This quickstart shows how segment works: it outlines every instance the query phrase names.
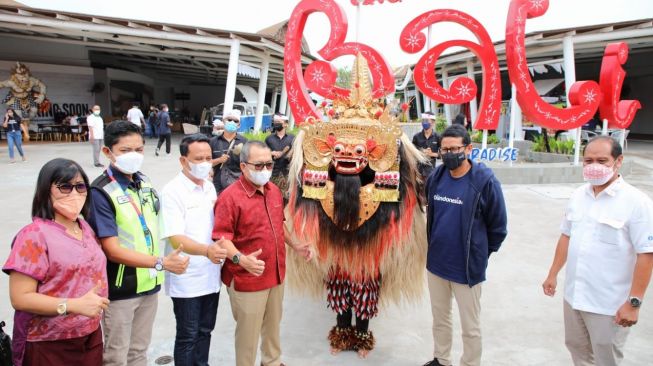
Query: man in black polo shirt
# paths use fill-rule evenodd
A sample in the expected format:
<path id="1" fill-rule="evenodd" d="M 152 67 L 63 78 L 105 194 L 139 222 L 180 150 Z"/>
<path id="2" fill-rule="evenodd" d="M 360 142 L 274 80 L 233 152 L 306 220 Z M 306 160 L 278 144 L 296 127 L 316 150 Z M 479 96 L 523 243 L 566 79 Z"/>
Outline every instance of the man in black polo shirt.
<path id="1" fill-rule="evenodd" d="M 210 142 L 212 150 L 212 162 L 214 175 L 213 180 L 214 185 L 218 194 L 241 176 L 240 161 L 240 152 L 243 145 L 247 142 L 247 138 L 241 135 L 237 132 L 240 126 L 240 117 L 241 113 L 238 109 L 226 112 L 223 117 L 224 125 L 224 131 L 221 135 L 213 137 Z"/>
<path id="2" fill-rule="evenodd" d="M 272 127 L 273 133 L 265 139 L 266 145 L 271 149 L 274 162 L 271 181 L 281 189 L 286 203 L 288 199 L 288 173 L 290 158 L 290 152 L 294 139 L 294 135 L 287 133 L 288 119 L 285 115 L 275 114 Z"/>
<path id="3" fill-rule="evenodd" d="M 438 157 L 439 143 L 439 137 L 434 128 L 435 122 L 435 115 L 431 112 L 424 112 L 422 115 L 422 124 L 423 130 L 414 135 L 412 143 L 429 158 L 431 164 L 420 164 L 419 169 L 425 181 L 428 177 L 436 165 L 436 161 Z"/>

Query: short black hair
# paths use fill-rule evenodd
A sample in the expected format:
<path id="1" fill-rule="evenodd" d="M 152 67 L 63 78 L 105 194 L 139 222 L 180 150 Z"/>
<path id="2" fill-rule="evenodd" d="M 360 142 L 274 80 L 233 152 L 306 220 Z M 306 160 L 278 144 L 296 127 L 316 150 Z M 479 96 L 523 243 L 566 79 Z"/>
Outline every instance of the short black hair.
<path id="1" fill-rule="evenodd" d="M 90 185 L 88 177 L 80 165 L 72 160 L 61 158 L 56 158 L 46 163 L 41 169 L 38 176 L 32 206 L 32 217 L 38 217 L 47 220 L 54 220 L 54 210 L 51 198 L 51 186 L 54 184 L 67 183 L 72 181 L 78 173 L 82 178 L 87 187 Z M 84 218 L 88 218 L 91 201 L 91 195 L 87 192 L 87 197 L 81 212 Z"/>
<path id="2" fill-rule="evenodd" d="M 206 135 L 199 133 L 188 135 L 182 139 L 179 147 L 181 156 L 187 156 L 189 151 L 189 146 L 194 143 L 203 142 L 210 143 L 209 139 Z"/>
<path id="3" fill-rule="evenodd" d="M 468 131 L 461 125 L 457 124 L 453 124 L 445 129 L 440 138 L 440 142 L 443 138 L 447 137 L 462 138 L 463 145 L 467 145 L 471 144 L 471 138 Z"/>
<path id="4" fill-rule="evenodd" d="M 599 141 L 605 141 L 611 143 L 611 156 L 616 159 L 623 154 L 622 148 L 619 142 L 615 138 L 608 136 L 596 136 L 589 141 L 586 145 L 583 150 L 583 156 L 588 146 L 594 142 Z"/>
<path id="5" fill-rule="evenodd" d="M 140 127 L 130 122 L 126 121 L 114 121 L 108 125 L 105 129 L 104 134 L 104 145 L 110 149 L 119 142 L 120 138 L 130 135 L 135 134 L 142 136 Z"/>
<path id="6" fill-rule="evenodd" d="M 453 124 L 462 125 L 464 125 L 464 121 L 466 117 L 465 114 L 461 113 L 459 113 L 454 119 Z"/>

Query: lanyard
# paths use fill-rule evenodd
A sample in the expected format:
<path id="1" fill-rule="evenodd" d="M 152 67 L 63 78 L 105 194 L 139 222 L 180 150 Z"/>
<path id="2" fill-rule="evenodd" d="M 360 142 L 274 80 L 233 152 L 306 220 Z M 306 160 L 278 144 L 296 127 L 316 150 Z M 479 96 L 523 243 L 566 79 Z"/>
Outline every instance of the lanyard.
<path id="1" fill-rule="evenodd" d="M 152 237 L 151 232 L 147 226 L 144 216 L 141 211 L 138 207 L 134 202 L 132 198 L 128 193 L 117 181 L 113 175 L 110 166 L 107 170 L 107 173 L 111 181 L 118 184 L 126 197 L 127 197 L 131 205 L 137 214 L 142 227 L 143 232 L 145 237 L 149 253 L 153 253 L 153 248 Z"/>

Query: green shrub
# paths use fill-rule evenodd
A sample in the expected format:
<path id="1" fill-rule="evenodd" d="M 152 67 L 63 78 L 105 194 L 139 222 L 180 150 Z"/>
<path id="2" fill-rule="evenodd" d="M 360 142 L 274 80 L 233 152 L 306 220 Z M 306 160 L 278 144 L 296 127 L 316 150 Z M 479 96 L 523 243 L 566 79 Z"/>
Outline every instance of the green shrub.
<path id="1" fill-rule="evenodd" d="M 483 134 L 483 130 L 476 130 L 471 136 L 471 138 L 472 142 L 477 143 L 482 143 Z M 488 136 L 487 143 L 490 144 L 498 144 L 501 142 L 500 141 L 499 137 L 495 134 L 489 134 Z"/>
<path id="2" fill-rule="evenodd" d="M 264 142 L 267 137 L 272 133 L 270 132 L 266 132 L 260 131 L 262 132 L 254 133 L 252 132 L 240 133 L 249 140 L 255 140 L 259 141 Z M 295 127 L 295 128 L 287 130 L 287 133 L 291 134 L 296 136 L 299 131 L 299 127 Z"/>
<path id="3" fill-rule="evenodd" d="M 549 138 L 549 148 L 551 153 L 570 155 L 574 154 L 575 141 L 571 140 L 566 141 L 558 140 L 553 138 Z M 535 137 L 534 142 L 531 147 L 531 151 L 536 152 L 547 152 L 545 145 L 544 135 L 540 135 Z"/>
<path id="4" fill-rule="evenodd" d="M 441 116 L 437 116 L 436 118 L 435 129 L 438 134 L 442 134 L 447 127 L 448 127 L 447 122 L 445 117 Z"/>

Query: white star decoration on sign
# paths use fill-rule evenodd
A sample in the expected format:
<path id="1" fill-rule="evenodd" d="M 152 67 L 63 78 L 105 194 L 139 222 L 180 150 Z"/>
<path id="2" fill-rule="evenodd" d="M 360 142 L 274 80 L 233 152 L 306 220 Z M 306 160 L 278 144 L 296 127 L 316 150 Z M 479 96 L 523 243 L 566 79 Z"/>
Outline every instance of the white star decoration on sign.
<path id="1" fill-rule="evenodd" d="M 470 83 L 461 83 L 461 85 L 458 89 L 457 87 L 458 92 L 457 95 L 460 96 L 467 97 L 471 96 L 471 88 L 469 84 Z"/>
<path id="2" fill-rule="evenodd" d="M 591 89 L 584 95 L 584 99 L 586 104 L 589 104 L 594 102 L 597 96 L 597 95 L 593 89 Z"/>
<path id="3" fill-rule="evenodd" d="M 405 38 L 408 43 L 408 45 L 411 49 L 412 52 L 415 48 L 417 48 L 419 42 L 418 40 L 418 36 L 416 35 L 410 35 L 409 37 Z"/>
<path id="4" fill-rule="evenodd" d="M 622 59 L 626 57 L 626 49 L 621 49 L 619 52 L 619 57 Z"/>
<path id="5" fill-rule="evenodd" d="M 544 0 L 531 0 L 531 6 L 537 10 L 539 10 L 543 9 L 544 5 L 544 3 L 543 5 Z"/>
<path id="6" fill-rule="evenodd" d="M 325 74 L 322 68 L 316 68 L 311 77 L 312 82 L 316 82 L 323 83 L 324 81 Z"/>

